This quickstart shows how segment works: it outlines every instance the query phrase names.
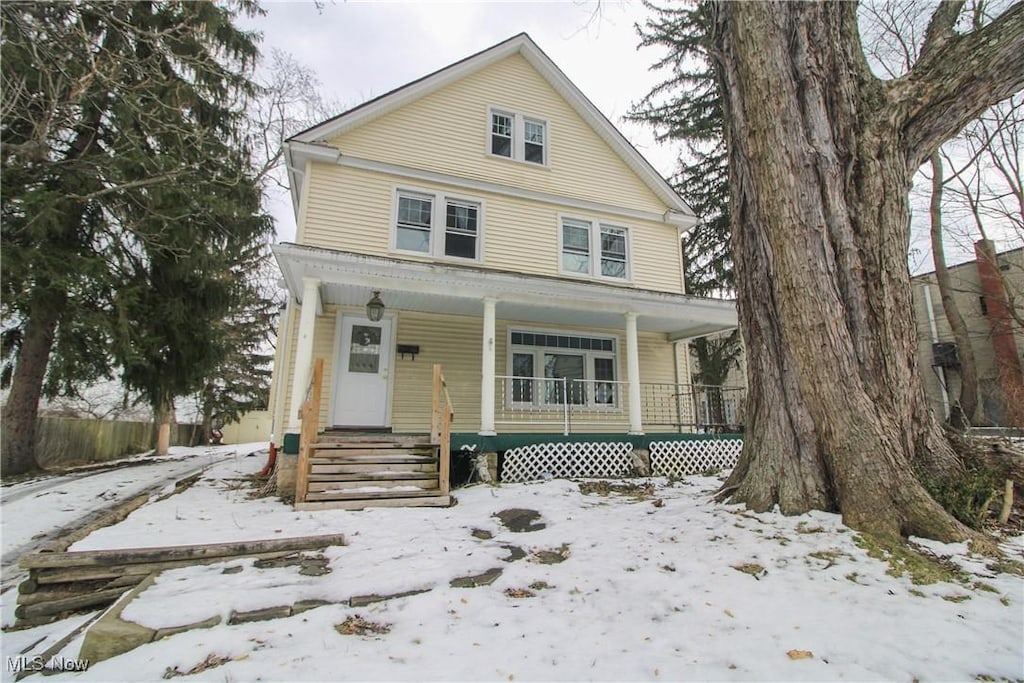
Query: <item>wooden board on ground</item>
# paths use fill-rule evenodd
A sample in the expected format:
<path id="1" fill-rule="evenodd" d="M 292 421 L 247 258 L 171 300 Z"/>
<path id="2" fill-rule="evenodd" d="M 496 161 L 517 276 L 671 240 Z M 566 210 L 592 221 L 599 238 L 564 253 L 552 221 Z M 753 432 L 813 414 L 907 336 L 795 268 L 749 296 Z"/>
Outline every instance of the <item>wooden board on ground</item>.
<path id="1" fill-rule="evenodd" d="M 75 551 L 59 553 L 34 553 L 23 556 L 19 564 L 23 569 L 39 568 L 102 566 L 185 560 L 210 557 L 224 557 L 243 556 L 266 552 L 310 550 L 335 545 L 346 545 L 344 535 L 340 534 L 323 535 L 211 544 L 89 551 Z"/>

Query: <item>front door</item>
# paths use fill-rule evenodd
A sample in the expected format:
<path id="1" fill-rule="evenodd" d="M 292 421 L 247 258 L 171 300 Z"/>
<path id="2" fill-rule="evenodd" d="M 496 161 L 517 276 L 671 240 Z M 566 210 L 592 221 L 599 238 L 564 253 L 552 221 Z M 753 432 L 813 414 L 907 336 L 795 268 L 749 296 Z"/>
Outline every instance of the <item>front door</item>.
<path id="1" fill-rule="evenodd" d="M 388 390 L 391 358 L 392 320 L 387 318 L 375 323 L 364 317 L 346 314 L 342 316 L 340 354 L 336 376 L 333 422 L 335 426 L 380 428 L 388 426 Z"/>

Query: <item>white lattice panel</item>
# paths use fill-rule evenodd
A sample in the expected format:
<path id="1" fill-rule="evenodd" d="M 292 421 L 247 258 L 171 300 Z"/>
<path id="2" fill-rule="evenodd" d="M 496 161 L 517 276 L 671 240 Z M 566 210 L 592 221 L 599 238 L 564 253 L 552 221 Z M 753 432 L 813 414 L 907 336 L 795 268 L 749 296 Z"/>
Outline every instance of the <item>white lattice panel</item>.
<path id="1" fill-rule="evenodd" d="M 503 464 L 501 480 L 507 482 L 522 482 L 548 478 L 599 477 L 618 477 L 628 475 L 632 469 L 631 451 L 633 447 L 628 443 L 563 443 L 556 442 L 529 445 L 511 449 L 506 452 Z"/>
<path id="2" fill-rule="evenodd" d="M 742 439 L 703 439 L 697 440 L 654 442 L 650 443 L 651 468 L 654 475 L 675 477 L 734 467 L 742 449 Z"/>

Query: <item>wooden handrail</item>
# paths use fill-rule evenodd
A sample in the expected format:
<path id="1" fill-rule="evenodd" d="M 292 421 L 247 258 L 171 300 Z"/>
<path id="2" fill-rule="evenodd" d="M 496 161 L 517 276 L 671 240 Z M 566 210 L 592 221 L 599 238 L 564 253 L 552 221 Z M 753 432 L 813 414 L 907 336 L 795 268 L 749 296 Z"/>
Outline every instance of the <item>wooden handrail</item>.
<path id="1" fill-rule="evenodd" d="M 318 357 L 315 361 L 310 382 L 307 388 L 305 399 L 300 410 L 301 421 L 299 454 L 297 468 L 295 502 L 305 502 L 308 488 L 310 463 L 312 448 L 317 436 L 319 421 L 324 360 Z"/>
<path id="2" fill-rule="evenodd" d="M 451 423 L 454 415 L 452 402 L 440 364 L 433 364 L 432 381 L 431 442 L 439 447 L 439 487 L 442 495 L 447 495 L 450 490 L 450 437 Z"/>

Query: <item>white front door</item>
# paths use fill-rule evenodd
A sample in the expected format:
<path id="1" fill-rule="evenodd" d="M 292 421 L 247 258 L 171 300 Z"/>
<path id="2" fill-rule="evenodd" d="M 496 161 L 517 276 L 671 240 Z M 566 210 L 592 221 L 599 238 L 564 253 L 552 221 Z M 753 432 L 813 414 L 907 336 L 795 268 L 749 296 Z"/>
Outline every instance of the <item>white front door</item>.
<path id="1" fill-rule="evenodd" d="M 333 424 L 337 426 L 356 427 L 388 427 L 388 406 L 390 366 L 392 358 L 392 319 L 386 318 L 374 323 L 361 316 L 344 314 L 341 320 L 341 340 L 334 392 Z"/>

